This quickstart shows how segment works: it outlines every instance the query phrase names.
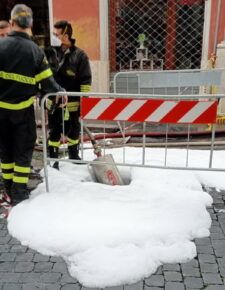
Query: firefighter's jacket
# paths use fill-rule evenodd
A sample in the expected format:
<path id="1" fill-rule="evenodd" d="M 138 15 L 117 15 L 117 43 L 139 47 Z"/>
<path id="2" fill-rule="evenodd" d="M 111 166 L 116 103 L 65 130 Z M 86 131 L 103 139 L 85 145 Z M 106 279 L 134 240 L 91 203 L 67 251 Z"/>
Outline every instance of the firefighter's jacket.
<path id="1" fill-rule="evenodd" d="M 55 92 L 63 90 L 54 80 L 52 71 L 49 66 L 44 53 L 29 37 L 27 33 L 13 31 L 7 37 L 0 39 L 0 108 L 3 108 L 13 110 L 18 110 L 27 108 L 32 105 L 34 101 L 34 97 L 37 93 L 40 87 L 44 93 Z"/>
<path id="2" fill-rule="evenodd" d="M 59 84 L 69 92 L 89 92 L 91 87 L 92 78 L 90 65 L 89 60 L 87 55 L 84 51 L 79 48 L 75 46 L 75 41 L 73 38 L 72 42 L 72 46 L 65 51 L 63 51 L 61 47 L 53 47 L 46 49 L 45 53 L 48 59 L 49 64 L 53 72 L 54 77 Z M 68 102 L 67 106 L 69 111 L 76 111 L 76 105 L 79 101 L 79 97 L 68 97 Z"/>

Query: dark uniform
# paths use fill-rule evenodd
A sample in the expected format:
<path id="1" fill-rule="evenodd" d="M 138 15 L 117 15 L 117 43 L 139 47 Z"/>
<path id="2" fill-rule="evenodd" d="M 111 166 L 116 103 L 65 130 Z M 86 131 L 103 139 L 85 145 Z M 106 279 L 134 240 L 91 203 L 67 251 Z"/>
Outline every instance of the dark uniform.
<path id="1" fill-rule="evenodd" d="M 13 200 L 17 200 L 24 199 L 27 192 L 26 186 L 28 179 L 33 150 L 36 138 L 36 129 L 34 111 L 33 105 L 34 101 L 34 96 L 37 94 L 39 85 L 45 93 L 61 91 L 63 90 L 55 81 L 53 77 L 46 58 L 43 51 L 32 41 L 31 41 L 27 33 L 12 31 L 7 38 L 0 39 L 0 147 L 2 151 L 1 164 L 3 180 L 6 188 Z"/>
<path id="2" fill-rule="evenodd" d="M 72 39 L 72 46 L 63 52 L 61 47 L 50 48 L 46 50 L 46 55 L 48 59 L 50 67 L 51 67 L 54 74 L 54 77 L 58 83 L 68 91 L 73 92 L 90 92 L 92 78 L 90 66 L 88 57 L 84 51 L 74 45 L 76 40 Z M 68 102 L 65 110 L 64 108 L 65 128 L 65 132 L 68 138 L 68 150 L 70 159 L 80 159 L 78 155 L 79 149 L 79 144 L 80 124 L 79 120 L 80 112 L 80 97 L 68 97 Z M 48 143 L 49 147 L 50 157 L 57 158 L 58 156 L 58 148 L 60 144 L 60 139 L 62 131 L 62 109 L 56 109 L 54 113 L 49 115 L 49 139 Z"/>

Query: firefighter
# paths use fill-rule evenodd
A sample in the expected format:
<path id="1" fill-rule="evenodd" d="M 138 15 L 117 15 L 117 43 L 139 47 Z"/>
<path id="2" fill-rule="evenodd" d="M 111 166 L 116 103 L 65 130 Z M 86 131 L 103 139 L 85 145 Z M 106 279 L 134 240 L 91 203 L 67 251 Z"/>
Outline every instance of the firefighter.
<path id="1" fill-rule="evenodd" d="M 8 21 L 2 20 L 0 22 L 0 38 L 2 38 L 6 36 L 7 36 L 11 29 L 10 28 L 10 23 Z"/>
<path id="2" fill-rule="evenodd" d="M 72 37 L 73 32 L 71 24 L 67 20 L 62 20 L 55 23 L 54 26 L 53 44 L 54 46 L 46 50 L 46 55 L 48 59 L 50 67 L 52 68 L 56 81 L 69 92 L 89 92 L 91 87 L 91 81 L 92 79 L 90 65 L 88 57 L 86 53 L 75 45 L 75 41 Z M 66 120 L 65 123 L 65 134 L 67 135 L 68 145 L 68 154 L 70 159 L 80 160 L 79 151 L 79 146 L 80 124 L 79 120 L 80 112 L 80 97 L 68 97 L 68 102 L 64 114 Z M 53 158 L 58 158 L 58 152 L 60 143 L 60 139 L 62 131 L 62 109 L 57 109 L 49 113 L 49 138 L 48 142 L 49 156 Z M 58 161 L 52 165 L 58 170 Z M 51 104 L 49 104 L 49 108 L 51 108 Z"/>
<path id="3" fill-rule="evenodd" d="M 1 163 L 2 175 L 6 193 L 10 196 L 13 205 L 29 197 L 27 186 L 33 150 L 36 138 L 36 128 L 33 104 L 35 95 L 37 94 L 39 87 L 46 93 L 61 91 L 63 90 L 54 80 L 53 75 L 43 51 L 32 41 L 28 35 L 33 22 L 32 10 L 28 6 L 21 4 L 16 4 L 11 12 L 11 20 L 12 30 L 7 37 L 0 39 L 0 147 L 2 152 Z M 67 101 L 67 96 L 60 98 L 65 102 Z M 55 102 L 59 101 L 60 97 L 57 97 Z"/>
<path id="4" fill-rule="evenodd" d="M 2 20 L 0 22 L 0 38 L 6 37 L 10 31 L 10 23 L 8 21 Z M 1 149 L 0 151 L 0 160 L 1 158 Z"/>

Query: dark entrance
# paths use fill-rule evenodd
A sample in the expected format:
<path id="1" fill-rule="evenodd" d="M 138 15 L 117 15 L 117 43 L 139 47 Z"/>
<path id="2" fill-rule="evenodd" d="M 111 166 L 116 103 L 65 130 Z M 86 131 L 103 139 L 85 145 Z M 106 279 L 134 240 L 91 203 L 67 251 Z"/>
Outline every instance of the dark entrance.
<path id="1" fill-rule="evenodd" d="M 35 42 L 39 45 L 43 47 L 49 45 L 49 19 L 48 0 L 39 0 L 35 1 L 25 0 L 21 1 L 17 0 L 1 0 L 0 3 L 0 20 L 9 20 L 10 18 L 10 12 L 14 5 L 23 3 L 30 7 L 33 11 L 34 17 L 34 22 L 32 31 L 34 39 Z"/>

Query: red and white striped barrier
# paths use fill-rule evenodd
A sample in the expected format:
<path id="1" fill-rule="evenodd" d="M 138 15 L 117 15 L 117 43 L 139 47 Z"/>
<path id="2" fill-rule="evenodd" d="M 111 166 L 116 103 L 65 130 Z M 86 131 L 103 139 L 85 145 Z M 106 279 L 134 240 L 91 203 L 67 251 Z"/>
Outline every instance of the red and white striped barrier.
<path id="1" fill-rule="evenodd" d="M 217 108 L 218 102 L 216 101 L 181 100 L 177 101 L 169 100 L 159 100 L 129 99 L 125 99 L 119 98 L 115 99 L 111 98 L 94 98 L 91 97 L 87 98 L 82 98 L 81 105 L 81 119 L 92 120 L 117 121 L 140 122 L 163 123 L 175 123 L 198 124 L 216 123 Z"/>

